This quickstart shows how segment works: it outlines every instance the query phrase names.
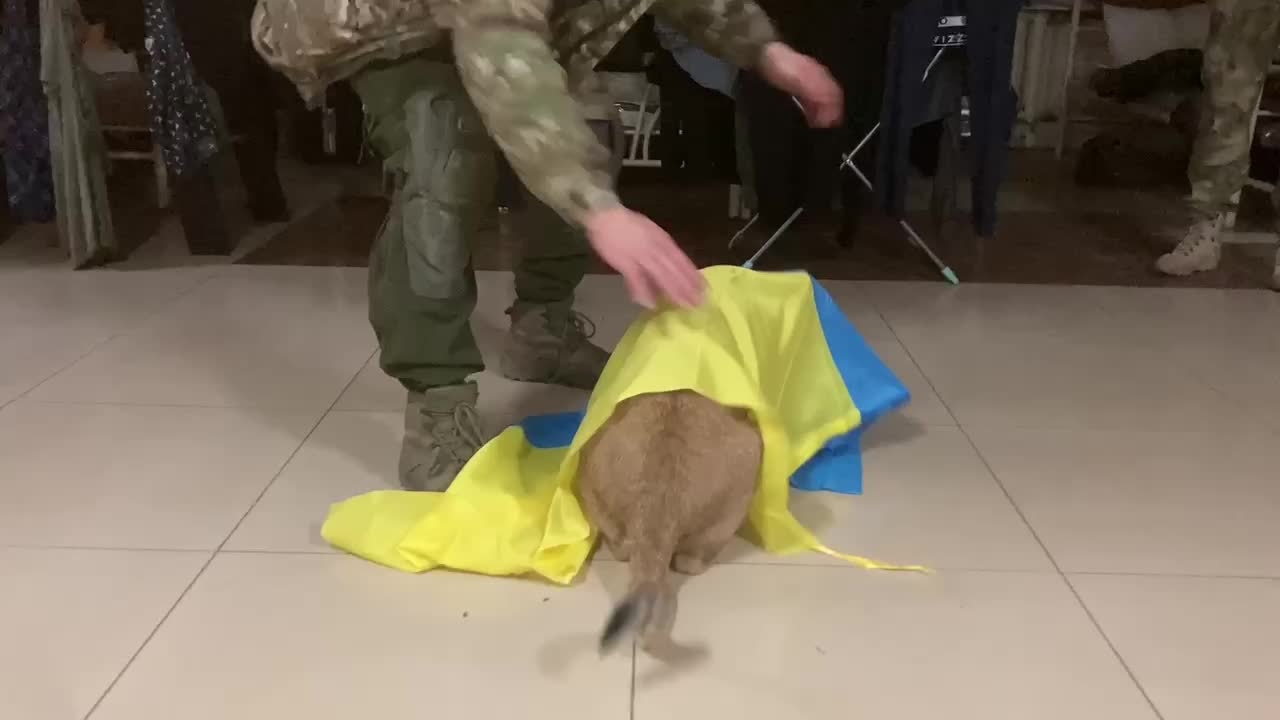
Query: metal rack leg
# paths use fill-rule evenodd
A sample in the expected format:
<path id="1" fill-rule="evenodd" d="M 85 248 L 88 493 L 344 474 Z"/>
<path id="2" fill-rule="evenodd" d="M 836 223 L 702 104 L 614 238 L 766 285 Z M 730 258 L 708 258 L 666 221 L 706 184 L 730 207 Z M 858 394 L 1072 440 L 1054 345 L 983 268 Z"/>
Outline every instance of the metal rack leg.
<path id="1" fill-rule="evenodd" d="M 903 219 L 898 219 L 899 224 L 913 244 L 926 254 L 947 281 L 954 285 L 959 284 L 958 276 L 947 264 L 943 262 L 909 223 Z M 843 156 L 839 170 L 850 169 L 869 190 L 874 190 L 873 184 L 855 164 L 854 158 L 874 137 L 881 126 L 878 122 L 858 144 L 855 148 Z M 774 233 L 742 267 L 752 269 L 758 261 L 804 212 L 802 205 Z M 946 47 L 938 49 L 923 73 L 922 82 L 926 81 L 945 53 Z M 730 239 L 729 246 L 731 249 L 759 219 L 758 213 Z M 792 97 L 793 103 L 803 112 L 803 105 L 797 98 Z"/>

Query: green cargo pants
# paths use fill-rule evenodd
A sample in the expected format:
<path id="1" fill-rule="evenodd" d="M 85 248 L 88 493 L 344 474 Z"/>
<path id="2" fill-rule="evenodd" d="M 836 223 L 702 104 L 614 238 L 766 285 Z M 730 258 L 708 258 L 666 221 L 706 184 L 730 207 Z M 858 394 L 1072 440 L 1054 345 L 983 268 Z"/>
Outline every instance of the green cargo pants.
<path id="1" fill-rule="evenodd" d="M 411 391 L 459 384 L 485 367 L 469 323 L 478 295 L 471 257 L 473 243 L 484 216 L 492 211 L 496 177 L 496 150 L 453 65 L 418 57 L 368 69 L 352 80 L 366 110 L 370 143 L 398 180 L 391 208 L 371 255 L 369 283 L 370 318 L 379 343 L 381 368 Z M 518 302 L 544 305 L 572 304 L 574 291 L 588 267 L 591 251 L 584 235 L 531 196 L 519 229 L 525 242 L 514 274 Z"/>
<path id="2" fill-rule="evenodd" d="M 1234 197 L 1242 188 L 1248 176 L 1253 133 L 1252 121 L 1280 36 L 1280 5 L 1274 0 L 1216 0 L 1212 5 L 1211 30 L 1204 53 L 1202 73 L 1205 88 L 1200 129 L 1188 167 L 1188 175 L 1192 190 L 1190 206 L 1197 219 L 1209 219 L 1234 209 Z M 1280 208 L 1280 189 L 1273 198 Z"/>

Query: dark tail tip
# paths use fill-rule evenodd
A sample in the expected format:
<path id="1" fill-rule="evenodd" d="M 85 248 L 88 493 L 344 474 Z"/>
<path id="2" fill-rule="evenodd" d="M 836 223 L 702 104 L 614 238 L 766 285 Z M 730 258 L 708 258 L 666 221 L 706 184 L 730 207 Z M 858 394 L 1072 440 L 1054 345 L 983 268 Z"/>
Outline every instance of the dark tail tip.
<path id="1" fill-rule="evenodd" d="M 651 621 L 658 590 L 651 588 L 641 588 L 631 593 L 613 610 L 608 619 L 599 641 L 599 650 L 602 655 L 612 652 L 623 640 L 643 632 Z"/>

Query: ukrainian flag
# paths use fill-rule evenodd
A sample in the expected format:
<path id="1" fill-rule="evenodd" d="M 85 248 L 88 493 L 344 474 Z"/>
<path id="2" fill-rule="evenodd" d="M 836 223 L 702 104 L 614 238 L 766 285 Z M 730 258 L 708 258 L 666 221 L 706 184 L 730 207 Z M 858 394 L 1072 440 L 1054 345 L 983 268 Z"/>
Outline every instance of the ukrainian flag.
<path id="1" fill-rule="evenodd" d="M 648 393 L 691 389 L 722 404 L 749 409 L 761 430 L 764 449 L 760 485 L 750 513 L 749 533 L 766 551 L 781 554 L 810 550 L 830 554 L 869 569 L 922 569 L 891 566 L 828 549 L 788 511 L 790 488 L 857 494 L 862 491 L 859 435 L 866 426 L 909 401 L 909 392 L 862 339 L 825 289 L 805 273 L 758 273 L 730 266 L 705 269 L 708 301 L 698 309 L 653 311 L 636 320 L 618 346 L 583 413 L 534 417 L 506 430 L 476 453 L 446 493 L 372 492 L 333 506 L 322 534 L 335 547 L 380 564 L 412 573 L 440 567 L 492 575 L 537 575 L 556 583 L 571 583 L 588 559 L 596 538 L 573 491 L 580 450 L 624 399 Z"/>

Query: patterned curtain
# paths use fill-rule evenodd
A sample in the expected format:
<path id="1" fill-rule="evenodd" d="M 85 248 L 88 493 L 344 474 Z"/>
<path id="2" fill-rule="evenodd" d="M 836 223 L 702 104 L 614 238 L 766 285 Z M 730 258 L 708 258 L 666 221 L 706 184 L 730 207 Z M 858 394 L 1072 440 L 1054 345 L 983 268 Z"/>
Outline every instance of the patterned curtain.
<path id="1" fill-rule="evenodd" d="M 203 85 L 196 76 L 192 61 L 181 37 L 170 0 L 145 0 L 146 49 L 150 57 L 147 93 L 153 132 L 161 149 L 167 167 L 177 176 L 183 176 L 202 167 L 219 149 L 218 127 Z"/>
<path id="2" fill-rule="evenodd" d="M 37 14 L 27 0 L 0 0 L 4 3 L 0 22 L 0 151 L 3 155 L 3 170 L 6 174 L 7 201 L 16 220 L 23 222 L 49 222 L 55 218 L 54 190 L 50 164 L 48 113 L 40 75 L 40 31 Z"/>

